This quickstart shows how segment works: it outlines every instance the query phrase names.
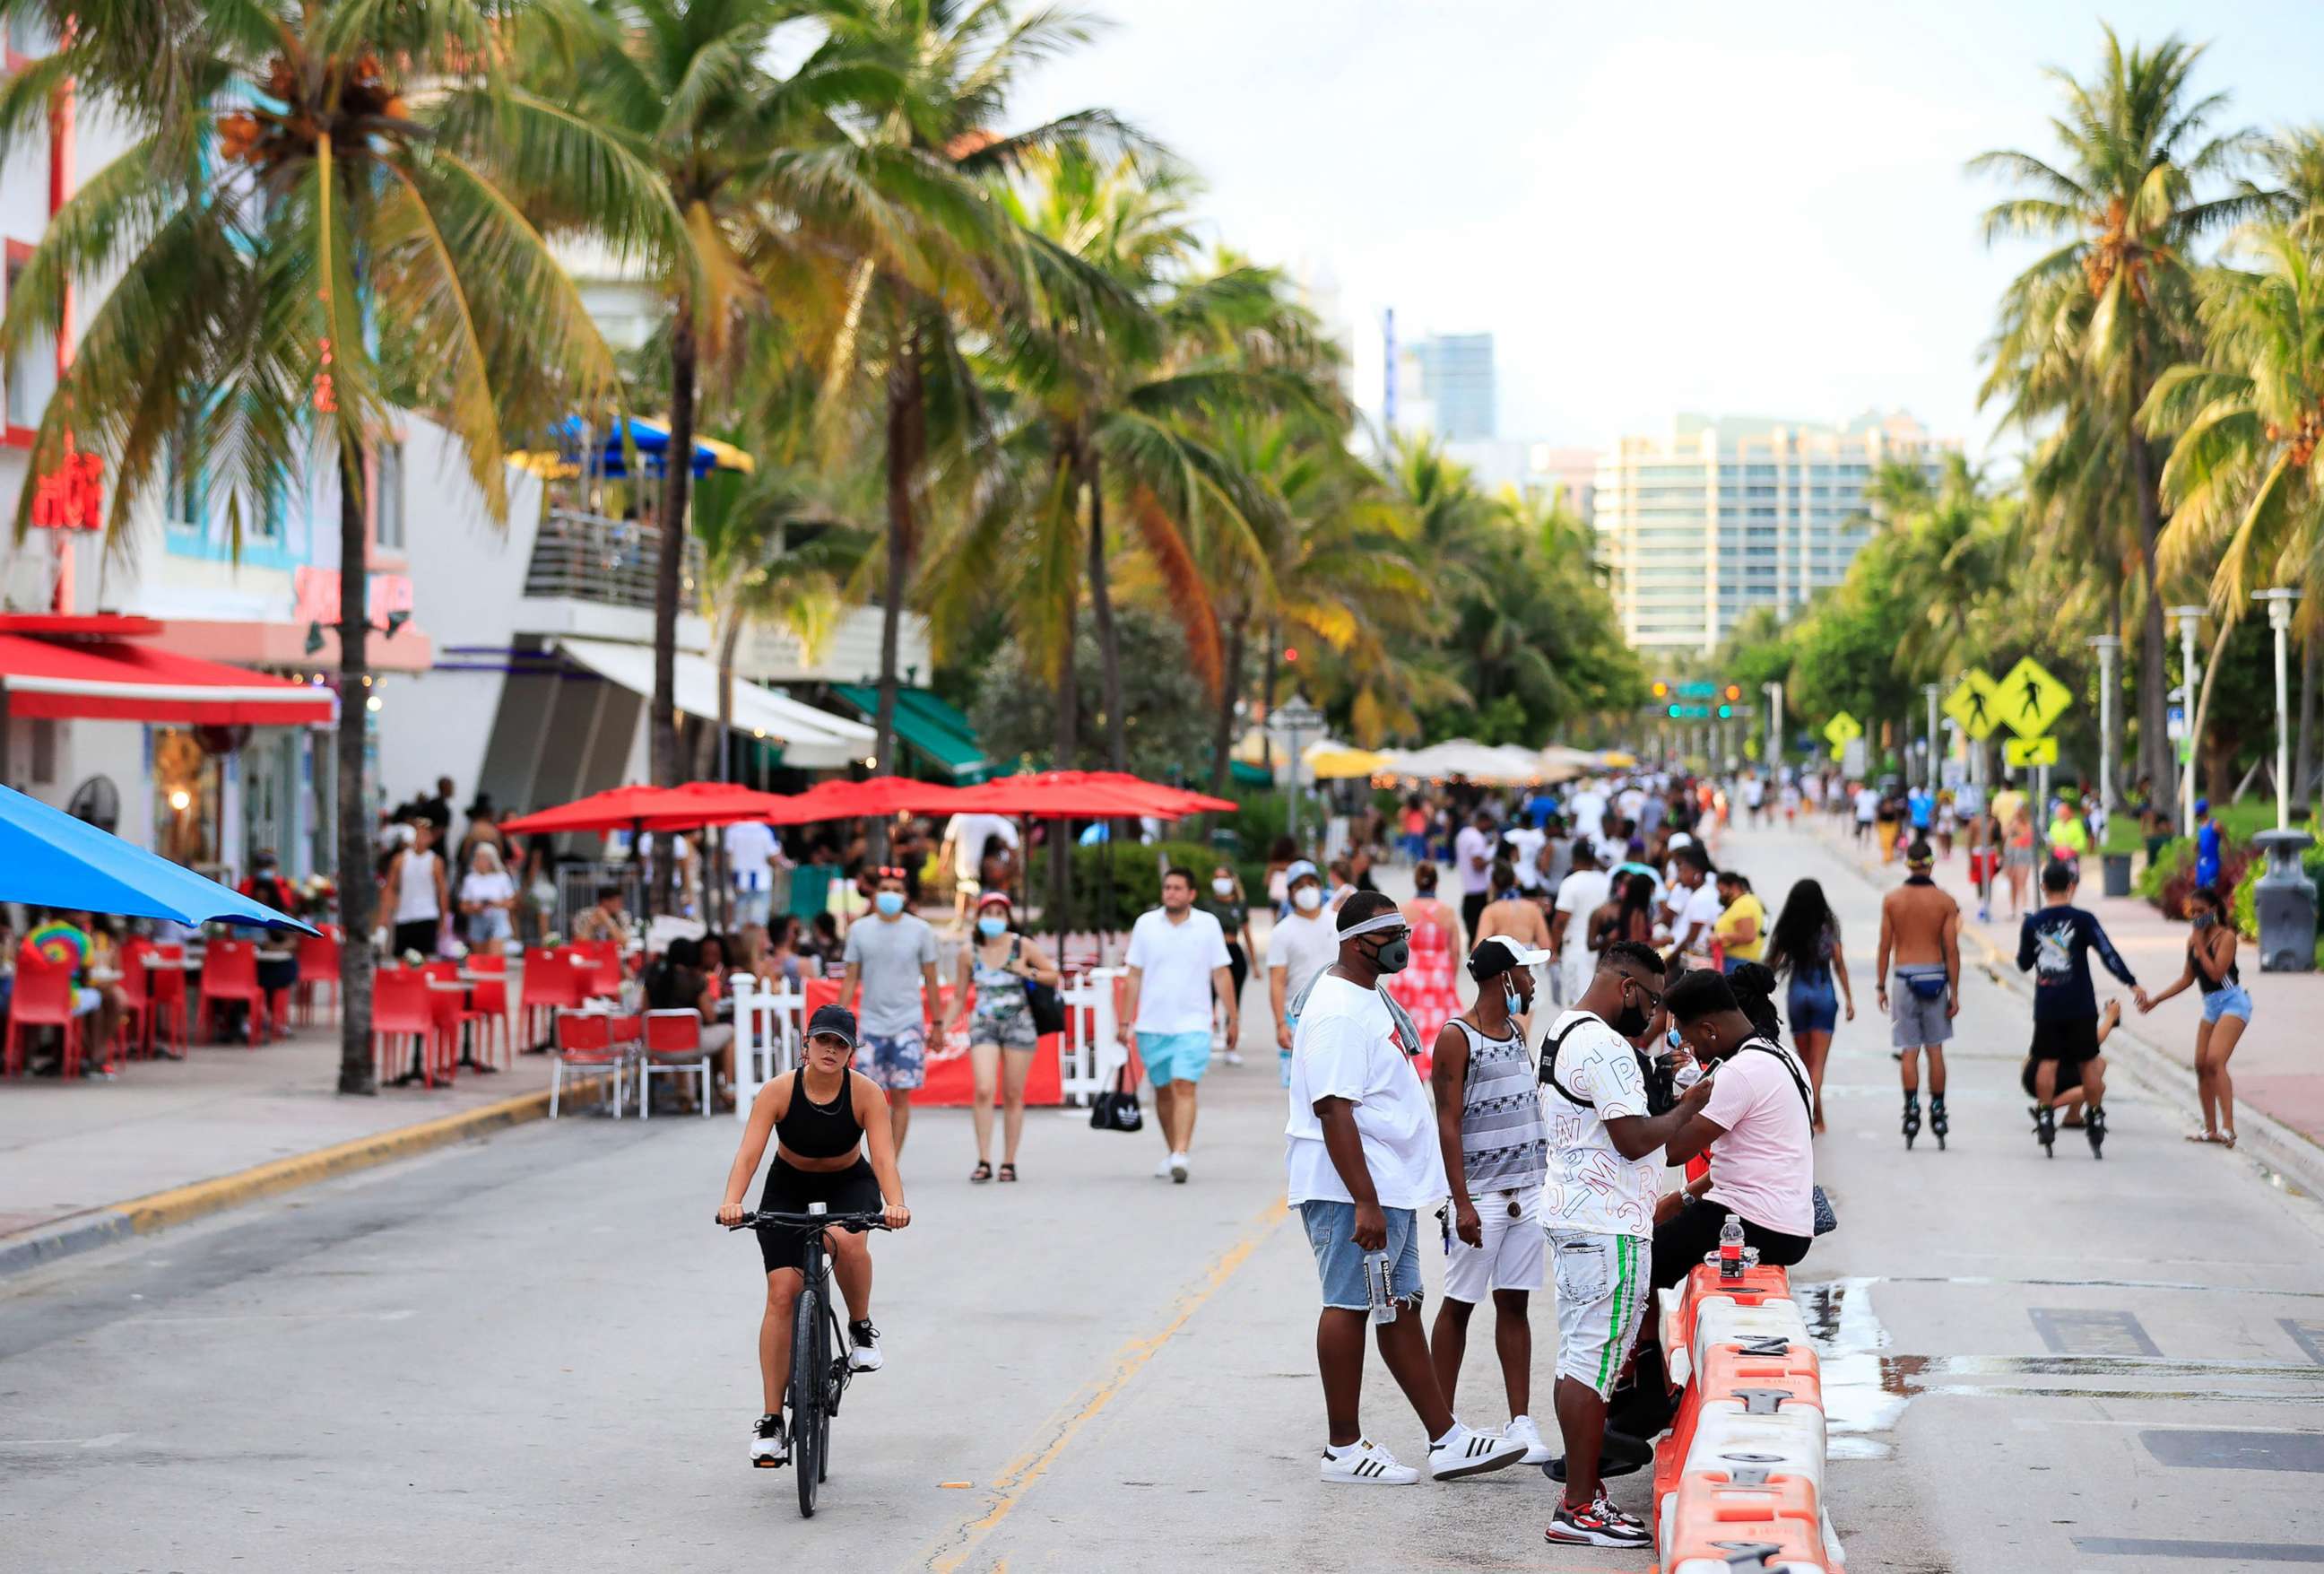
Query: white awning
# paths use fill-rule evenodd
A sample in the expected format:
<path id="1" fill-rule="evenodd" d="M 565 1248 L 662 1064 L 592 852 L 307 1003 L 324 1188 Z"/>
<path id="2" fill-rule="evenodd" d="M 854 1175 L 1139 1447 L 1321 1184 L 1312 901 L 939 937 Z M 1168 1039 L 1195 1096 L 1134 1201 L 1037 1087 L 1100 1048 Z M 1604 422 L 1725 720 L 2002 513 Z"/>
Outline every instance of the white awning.
<path id="1" fill-rule="evenodd" d="M 784 764 L 810 770 L 842 769 L 872 755 L 875 735 L 872 727 L 762 689 L 737 675 L 733 687 L 731 723 L 736 732 L 781 745 Z M 650 647 L 595 640 L 561 637 L 553 647 L 607 680 L 650 699 L 652 693 L 654 653 Z M 718 714 L 718 670 L 713 662 L 681 652 L 676 657 L 675 694 L 678 709 L 698 718 L 715 720 Z"/>

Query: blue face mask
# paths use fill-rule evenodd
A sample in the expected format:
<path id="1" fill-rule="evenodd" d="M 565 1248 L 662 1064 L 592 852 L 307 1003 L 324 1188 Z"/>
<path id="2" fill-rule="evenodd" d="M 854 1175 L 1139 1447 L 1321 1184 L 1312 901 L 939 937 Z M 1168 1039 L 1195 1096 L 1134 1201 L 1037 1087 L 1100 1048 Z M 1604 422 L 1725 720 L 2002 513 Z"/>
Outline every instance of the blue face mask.
<path id="1" fill-rule="evenodd" d="M 891 917 L 900 913 L 904 906 L 904 895 L 900 893 L 882 891 L 875 895 L 875 907 L 880 915 Z"/>
<path id="2" fill-rule="evenodd" d="M 1007 921 L 998 916 L 987 916 L 977 919 L 977 928 L 980 934 L 988 940 L 1000 938 L 1008 931 Z"/>

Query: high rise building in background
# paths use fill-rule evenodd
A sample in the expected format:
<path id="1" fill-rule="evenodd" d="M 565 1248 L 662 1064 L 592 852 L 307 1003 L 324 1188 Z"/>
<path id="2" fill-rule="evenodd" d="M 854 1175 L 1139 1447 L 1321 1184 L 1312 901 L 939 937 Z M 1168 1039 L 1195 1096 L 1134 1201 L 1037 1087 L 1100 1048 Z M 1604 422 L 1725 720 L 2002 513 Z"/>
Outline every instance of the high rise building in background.
<path id="1" fill-rule="evenodd" d="M 1711 653 L 1744 614 L 1762 607 L 1783 618 L 1842 579 L 1863 539 L 1864 487 L 1882 466 L 1893 462 L 1916 466 L 1934 480 L 1956 442 L 1937 442 L 1908 414 L 1868 414 L 1840 428 L 1786 421 L 1680 415 L 1668 437 L 1627 437 L 1601 456 L 1595 474 L 1594 522 L 1624 634 L 1636 649 Z"/>
<path id="2" fill-rule="evenodd" d="M 1409 390 L 1428 406 L 1430 429 L 1446 441 L 1489 440 L 1499 436 L 1493 336 L 1489 333 L 1427 336 L 1413 341 L 1405 351 L 1405 362 L 1415 375 Z"/>
<path id="3" fill-rule="evenodd" d="M 1530 501 L 1545 504 L 1554 498 L 1586 524 L 1592 522 L 1599 450 L 1589 448 L 1561 447 L 1544 442 L 1512 440 L 1447 441 L 1443 446 L 1447 456 L 1468 468 L 1479 486 L 1493 495 L 1511 487 Z"/>

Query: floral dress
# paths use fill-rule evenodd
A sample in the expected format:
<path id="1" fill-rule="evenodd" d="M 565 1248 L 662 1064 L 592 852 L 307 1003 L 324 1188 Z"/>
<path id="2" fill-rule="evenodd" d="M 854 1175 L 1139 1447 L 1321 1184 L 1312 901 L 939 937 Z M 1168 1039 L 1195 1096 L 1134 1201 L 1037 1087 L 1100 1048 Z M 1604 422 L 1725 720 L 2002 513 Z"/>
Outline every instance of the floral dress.
<path id="1" fill-rule="evenodd" d="M 1412 930 L 1409 963 L 1403 971 L 1382 980 L 1391 994 L 1411 1016 L 1420 1033 L 1423 1051 L 1416 1059 L 1416 1069 L 1425 1079 L 1430 1075 L 1433 1046 L 1443 1025 L 1461 1010 L 1454 980 L 1452 932 L 1440 903 L 1413 903 L 1404 910 Z"/>

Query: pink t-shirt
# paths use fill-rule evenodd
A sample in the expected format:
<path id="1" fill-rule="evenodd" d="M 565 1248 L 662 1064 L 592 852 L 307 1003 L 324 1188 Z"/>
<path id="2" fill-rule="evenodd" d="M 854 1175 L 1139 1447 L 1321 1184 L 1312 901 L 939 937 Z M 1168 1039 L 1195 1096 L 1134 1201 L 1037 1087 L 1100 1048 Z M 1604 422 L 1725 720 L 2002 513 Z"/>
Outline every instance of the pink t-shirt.
<path id="1" fill-rule="evenodd" d="M 1725 1130 L 1711 1145 L 1709 1201 L 1725 1206 L 1764 1228 L 1802 1236 L 1812 1235 L 1813 1221 L 1812 1134 L 1808 1108 L 1791 1071 L 1773 1053 L 1745 1048 L 1719 1064 L 1704 1114 Z M 1798 1064 L 1787 1052 L 1783 1059 Z"/>

